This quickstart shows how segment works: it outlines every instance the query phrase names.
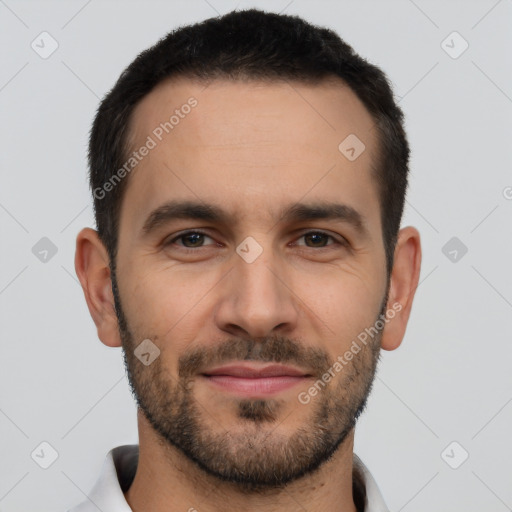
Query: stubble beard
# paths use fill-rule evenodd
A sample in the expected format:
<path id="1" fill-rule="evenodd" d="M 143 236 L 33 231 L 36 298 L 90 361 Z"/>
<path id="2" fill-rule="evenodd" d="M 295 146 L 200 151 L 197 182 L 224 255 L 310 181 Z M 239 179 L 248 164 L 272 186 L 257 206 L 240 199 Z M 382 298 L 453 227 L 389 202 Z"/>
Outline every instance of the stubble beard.
<path id="1" fill-rule="evenodd" d="M 294 418 L 295 408 L 286 416 L 282 414 L 288 404 L 278 399 L 239 399 L 234 401 L 233 427 L 228 429 L 221 427 L 208 412 L 208 404 L 199 404 L 193 395 L 198 373 L 208 365 L 237 360 L 296 364 L 301 367 L 314 369 L 319 379 L 333 364 L 327 353 L 315 348 L 309 348 L 287 338 L 279 336 L 260 339 L 235 338 L 215 347 L 197 348 L 182 355 L 178 363 L 178 378 L 173 378 L 160 357 L 147 367 L 133 354 L 139 338 L 131 332 L 121 304 L 114 272 L 112 276 L 114 297 L 123 347 L 124 363 L 132 393 L 138 406 L 164 445 L 176 448 L 205 472 L 224 482 L 231 482 L 243 493 L 261 493 L 280 488 L 304 476 L 312 473 L 329 460 L 351 432 L 365 407 L 372 387 L 380 355 L 381 331 L 344 367 L 341 372 L 306 405 L 297 402 L 296 408 L 310 408 L 308 418 L 292 434 L 284 435 L 279 427 Z M 384 299 L 379 316 L 383 314 L 387 301 Z"/>

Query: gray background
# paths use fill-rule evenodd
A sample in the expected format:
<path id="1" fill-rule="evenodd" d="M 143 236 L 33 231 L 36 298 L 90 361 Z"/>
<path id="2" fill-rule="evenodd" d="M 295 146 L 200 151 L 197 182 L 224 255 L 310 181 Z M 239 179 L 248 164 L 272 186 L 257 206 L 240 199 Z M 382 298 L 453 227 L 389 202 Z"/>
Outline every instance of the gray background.
<path id="1" fill-rule="evenodd" d="M 2 244 L 0 274 L 1 354 L 0 371 L 0 512 L 64 510 L 82 500 L 97 479 L 106 453 L 114 446 L 137 442 L 135 408 L 124 373 L 121 348 L 109 349 L 99 341 L 73 267 L 75 236 L 82 226 L 94 226 L 86 175 L 87 134 L 98 102 L 133 58 L 176 26 L 250 6 L 302 15 L 308 20 L 335 29 L 354 49 L 387 72 L 404 112 L 412 151 L 410 189 L 403 225 L 415 225 L 421 232 L 424 255 L 421 280 L 405 340 L 396 352 L 384 352 L 374 390 L 356 432 L 355 450 L 372 471 L 391 511 L 512 511 L 512 403 L 510 322 L 512 310 L 511 238 L 512 200 L 512 98 L 512 1 L 299 1 L 252 2 L 219 0 L 130 2 L 90 1 L 47 2 L 0 0 L 0 38 L 3 60 L 0 71 L 1 142 L 0 222 Z M 45 440 L 59 453 L 50 468 L 42 470 L 30 455 Z M 46 30 L 60 45 L 50 57 L 44 60 L 30 46 Z M 59 249 L 42 262 L 31 249 L 45 236 Z M 458 54 L 464 42 L 449 34 L 457 30 L 470 47 L 455 59 L 442 48 Z M 461 463 L 464 449 L 470 456 L 457 470 L 449 466 Z M 456 245 L 442 249 L 453 236 Z"/>

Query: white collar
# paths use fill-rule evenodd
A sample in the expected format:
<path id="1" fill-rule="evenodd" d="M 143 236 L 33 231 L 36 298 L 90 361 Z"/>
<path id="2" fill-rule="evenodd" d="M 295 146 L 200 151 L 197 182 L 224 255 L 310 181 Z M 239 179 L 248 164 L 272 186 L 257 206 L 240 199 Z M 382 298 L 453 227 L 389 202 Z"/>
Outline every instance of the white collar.
<path id="1" fill-rule="evenodd" d="M 131 483 L 134 477 L 138 462 L 139 444 L 119 446 L 110 450 L 104 461 L 100 476 L 89 494 L 87 499 L 79 505 L 69 510 L 68 512 L 98 512 L 98 510 L 112 512 L 132 512 L 123 494 Z M 389 512 L 374 478 L 359 457 L 354 452 L 353 457 L 354 472 L 357 473 L 365 488 L 365 512 Z"/>

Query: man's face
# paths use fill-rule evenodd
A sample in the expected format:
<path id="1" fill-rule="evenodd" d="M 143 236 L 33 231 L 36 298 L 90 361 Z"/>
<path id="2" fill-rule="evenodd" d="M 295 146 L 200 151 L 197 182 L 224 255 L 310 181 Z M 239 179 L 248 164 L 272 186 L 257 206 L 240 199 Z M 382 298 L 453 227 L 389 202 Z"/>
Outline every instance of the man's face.
<path id="1" fill-rule="evenodd" d="M 377 144 L 373 120 L 352 91 L 338 82 L 312 86 L 300 84 L 214 81 L 207 87 L 183 78 L 158 85 L 136 108 L 132 122 L 132 149 L 141 147 L 150 135 L 157 144 L 131 173 L 121 208 L 116 276 L 121 334 L 131 386 L 147 420 L 168 446 L 175 446 L 209 473 L 251 489 L 282 485 L 318 468 L 349 435 L 370 391 L 380 349 L 380 334 L 372 339 L 338 372 L 332 367 L 366 328 L 373 326 L 385 307 L 387 282 L 378 193 L 370 168 L 376 158 Z M 172 217 L 170 204 L 191 202 L 222 209 L 226 218 Z M 336 218 L 291 215 L 301 206 L 342 205 Z M 338 145 L 352 133 L 365 143 L 365 150 L 353 162 L 340 152 Z M 281 367 L 274 377 L 241 376 L 231 369 L 215 371 L 224 366 L 239 366 L 238 371 L 257 370 L 278 364 L 295 369 L 298 375 Z M 159 348 L 160 355 L 147 367 L 134 354 L 134 349 L 146 338 Z M 182 111 L 179 122 L 158 140 L 155 130 L 193 96 L 198 104 Z M 312 393 L 310 389 L 330 368 L 334 376 Z"/>

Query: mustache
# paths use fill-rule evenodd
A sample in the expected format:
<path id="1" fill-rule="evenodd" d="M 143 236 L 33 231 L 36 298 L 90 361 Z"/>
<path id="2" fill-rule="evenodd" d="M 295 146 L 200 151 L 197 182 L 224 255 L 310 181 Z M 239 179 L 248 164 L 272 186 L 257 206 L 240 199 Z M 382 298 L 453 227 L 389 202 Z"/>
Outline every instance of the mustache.
<path id="1" fill-rule="evenodd" d="M 236 361 L 253 361 L 271 363 L 284 363 L 293 364 L 302 368 L 319 378 L 332 364 L 327 353 L 317 347 L 307 347 L 300 343 L 281 336 L 275 336 L 256 339 L 242 337 L 228 340 L 219 345 L 195 348 L 180 356 L 178 363 L 178 374 L 180 378 L 186 379 L 202 372 L 213 365 L 217 366 L 221 364 Z"/>

